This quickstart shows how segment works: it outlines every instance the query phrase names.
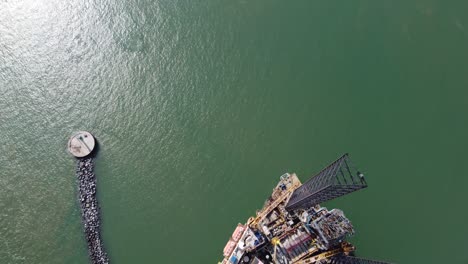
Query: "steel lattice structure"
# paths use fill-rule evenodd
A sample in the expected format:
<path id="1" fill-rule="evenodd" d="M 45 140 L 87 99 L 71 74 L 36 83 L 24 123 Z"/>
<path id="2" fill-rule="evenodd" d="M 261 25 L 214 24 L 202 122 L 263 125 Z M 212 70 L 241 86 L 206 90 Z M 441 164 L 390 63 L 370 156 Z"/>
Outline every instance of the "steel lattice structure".
<path id="1" fill-rule="evenodd" d="M 338 256 L 336 256 L 331 258 L 330 261 L 331 264 L 390 264 L 387 262 L 378 261 L 372 260 L 362 259 L 360 258 L 342 255 Z"/>
<path id="2" fill-rule="evenodd" d="M 344 155 L 332 163 L 317 174 L 294 191 L 286 207 L 286 210 L 290 211 L 298 209 L 307 209 L 318 204 L 347 194 L 361 189 L 367 187 L 367 184 L 362 174 L 356 170 L 349 159 L 348 154 L 344 154 Z"/>

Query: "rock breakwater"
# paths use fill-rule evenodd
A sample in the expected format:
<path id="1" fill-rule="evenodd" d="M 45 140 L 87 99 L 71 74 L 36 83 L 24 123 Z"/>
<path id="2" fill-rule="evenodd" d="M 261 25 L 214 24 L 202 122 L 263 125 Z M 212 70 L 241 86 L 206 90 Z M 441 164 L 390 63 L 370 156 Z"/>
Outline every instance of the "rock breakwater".
<path id="1" fill-rule="evenodd" d="M 104 250 L 103 243 L 100 234 L 100 219 L 98 202 L 96 196 L 96 178 L 94 172 L 94 162 L 92 158 L 88 157 L 89 158 L 82 158 L 77 160 L 77 169 L 76 173 L 78 182 L 79 196 L 79 201 L 81 209 L 82 220 L 84 227 L 84 231 L 88 246 L 88 252 L 92 264 L 108 264 L 109 260 L 107 254 Z"/>

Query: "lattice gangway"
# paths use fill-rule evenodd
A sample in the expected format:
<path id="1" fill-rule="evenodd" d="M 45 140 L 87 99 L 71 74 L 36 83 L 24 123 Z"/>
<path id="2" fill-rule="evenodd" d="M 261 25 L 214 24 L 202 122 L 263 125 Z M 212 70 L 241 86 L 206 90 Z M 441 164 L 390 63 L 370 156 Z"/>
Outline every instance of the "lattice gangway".
<path id="1" fill-rule="evenodd" d="M 347 153 L 344 155 L 332 163 L 317 174 L 294 191 L 290 198 L 286 207 L 286 210 L 291 211 L 299 209 L 307 209 L 318 204 L 347 194 L 367 187 L 367 184 L 362 173 L 358 172 L 352 164 Z"/>

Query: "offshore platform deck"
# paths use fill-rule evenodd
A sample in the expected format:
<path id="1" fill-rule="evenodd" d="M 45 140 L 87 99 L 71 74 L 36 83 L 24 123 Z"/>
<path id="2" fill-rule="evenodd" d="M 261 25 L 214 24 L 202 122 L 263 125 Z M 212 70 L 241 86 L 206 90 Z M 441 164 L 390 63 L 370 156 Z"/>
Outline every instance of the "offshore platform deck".
<path id="1" fill-rule="evenodd" d="M 317 264 L 334 263 L 338 264 L 367 263 L 383 264 L 387 262 L 370 260 L 354 257 L 355 247 L 345 239 L 354 234 L 354 229 L 351 223 L 340 209 L 329 210 L 319 204 L 367 187 L 364 175 L 355 169 L 350 160 L 348 154 L 345 154 L 302 185 L 296 174 L 284 174 L 270 196 L 265 202 L 263 208 L 257 212 L 255 217 L 249 218 L 245 224 L 238 224 L 223 251 L 224 259 L 219 263 L 226 264 Z"/>

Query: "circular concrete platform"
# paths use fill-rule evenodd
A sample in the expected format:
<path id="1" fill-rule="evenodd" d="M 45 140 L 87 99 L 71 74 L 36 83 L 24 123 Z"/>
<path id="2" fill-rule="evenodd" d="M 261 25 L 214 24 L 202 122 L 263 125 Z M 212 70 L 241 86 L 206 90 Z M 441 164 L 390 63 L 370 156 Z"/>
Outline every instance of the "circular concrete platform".
<path id="1" fill-rule="evenodd" d="M 85 131 L 79 131 L 71 136 L 68 142 L 68 150 L 73 156 L 78 157 L 84 157 L 90 154 L 93 150 L 95 146 L 95 140 L 94 138 L 89 132 Z"/>

